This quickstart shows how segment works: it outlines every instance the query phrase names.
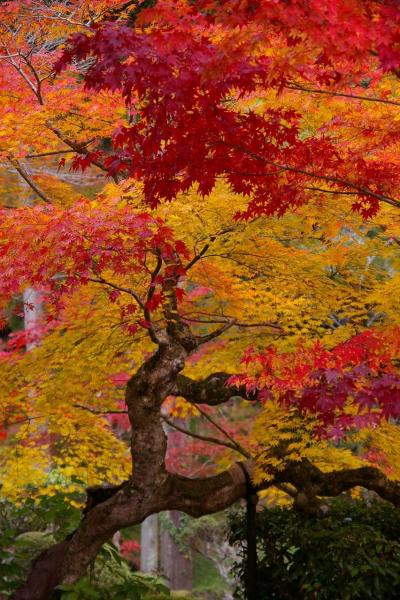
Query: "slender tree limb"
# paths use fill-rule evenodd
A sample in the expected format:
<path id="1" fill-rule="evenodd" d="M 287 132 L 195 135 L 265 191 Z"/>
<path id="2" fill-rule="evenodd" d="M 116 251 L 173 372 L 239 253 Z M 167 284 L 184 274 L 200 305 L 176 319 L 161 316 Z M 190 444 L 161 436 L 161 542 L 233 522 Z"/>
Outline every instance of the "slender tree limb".
<path id="1" fill-rule="evenodd" d="M 237 324 L 236 318 L 231 320 L 232 321 L 228 321 L 223 325 L 219 328 L 211 333 L 203 336 L 199 336 L 198 335 L 197 340 L 199 344 L 203 344 L 208 342 L 218 337 L 231 328 L 235 325 Z"/>
<path id="2" fill-rule="evenodd" d="M 41 92 L 40 87 L 37 87 L 24 70 L 14 59 L 14 55 L 10 53 L 6 45 L 2 44 L 3 48 L 4 48 L 10 63 L 13 67 L 25 81 L 34 94 L 38 101 L 40 105 L 44 105 L 43 98 Z M 21 56 L 19 52 L 17 56 Z"/>
<path id="3" fill-rule="evenodd" d="M 45 195 L 29 176 L 24 167 L 20 164 L 18 160 L 10 156 L 7 157 L 8 161 L 14 168 L 21 177 L 29 186 L 35 193 L 38 197 L 46 203 L 51 204 L 51 200 Z"/>
<path id="4" fill-rule="evenodd" d="M 201 408 L 197 404 L 196 408 L 204 418 L 205 418 L 233 444 L 240 453 L 248 459 L 252 458 L 251 454 L 241 445 L 223 428 L 207 413 Z"/>
<path id="5" fill-rule="evenodd" d="M 215 241 L 216 237 L 215 235 L 210 237 L 209 241 L 193 258 L 185 267 L 185 271 L 189 270 L 205 255 L 207 251 L 210 247 L 213 241 Z"/>
<path id="6" fill-rule="evenodd" d="M 270 322 L 248 323 L 243 322 L 235 321 L 234 325 L 237 327 L 242 328 L 270 327 L 277 330 L 282 331 L 281 326 Z M 193 318 L 184 316 L 184 319 L 189 322 L 195 323 L 210 324 L 224 323 L 226 324 L 232 322 L 227 319 L 229 318 L 219 317 L 214 317 L 209 319 L 205 319 Z"/>
<path id="7" fill-rule="evenodd" d="M 154 327 L 151 316 L 151 313 L 149 309 L 149 304 L 153 297 L 155 292 L 156 283 L 156 279 L 160 272 L 162 267 L 163 262 L 161 256 L 160 252 L 157 252 L 157 260 L 156 265 L 154 269 L 151 273 L 151 278 L 148 291 L 146 300 L 144 304 L 144 318 L 150 324 L 149 330 L 149 334 L 151 339 L 154 343 L 159 344 L 160 340 Z"/>
<path id="8" fill-rule="evenodd" d="M 48 76 L 41 79 L 37 71 L 32 62 L 27 55 L 20 53 L 21 58 L 23 59 L 26 65 L 31 72 L 33 76 L 36 83 L 36 93 L 38 100 L 39 104 L 43 105 L 44 101 L 42 93 L 42 82 L 49 77 Z"/>
<path id="9" fill-rule="evenodd" d="M 110 410 L 102 411 L 104 410 L 99 410 L 77 403 L 72 405 L 73 408 L 78 408 L 96 415 L 100 415 L 119 414 L 128 414 L 128 410 Z"/>
<path id="10" fill-rule="evenodd" d="M 59 150 L 55 151 L 52 151 L 35 154 L 30 154 L 25 156 L 24 158 L 27 159 L 34 159 L 43 157 L 52 156 L 63 154 L 71 154 L 75 152 L 74 150 Z"/>
<path id="11" fill-rule="evenodd" d="M 48 122 L 47 125 L 48 129 L 52 131 L 57 137 L 74 151 L 78 154 L 82 154 L 87 156 L 90 152 L 87 147 L 89 142 L 84 143 L 80 143 L 67 137 L 55 126 Z M 91 163 L 98 167 L 101 170 L 111 176 L 115 183 L 118 183 L 118 177 L 115 175 L 110 175 L 109 171 L 101 161 L 95 160 L 91 160 Z"/>
<path id="12" fill-rule="evenodd" d="M 90 277 L 86 278 L 88 281 L 110 287 L 116 290 L 127 294 L 133 297 L 139 306 L 144 310 L 144 304 L 136 292 L 128 288 L 123 287 L 113 283 L 105 279 L 101 276 L 96 277 Z"/>
<path id="13" fill-rule="evenodd" d="M 324 188 L 317 187 L 311 186 L 304 186 L 304 190 L 305 189 L 312 191 L 317 191 L 334 195 L 358 195 L 358 193 L 356 192 L 350 192 L 335 190 L 331 190 Z"/>
<path id="14" fill-rule="evenodd" d="M 308 88 L 299 84 L 295 83 L 287 83 L 284 87 L 288 89 L 310 93 L 315 94 L 320 94 L 333 96 L 338 97 L 343 97 L 358 100 L 366 101 L 371 102 L 375 102 L 392 105 L 400 107 L 400 102 L 395 101 L 386 99 L 376 98 L 371 97 L 362 95 L 355 95 L 348 93 L 331 91 L 327 90 L 321 90 L 314 88 Z"/>
<path id="15" fill-rule="evenodd" d="M 170 419 L 162 415 L 161 419 L 171 427 L 187 436 L 209 443 L 225 447 L 235 451 L 241 454 L 246 458 L 250 458 L 249 457 L 248 453 L 244 454 L 238 447 L 237 444 L 230 443 L 210 436 L 201 435 L 186 429 L 180 426 L 175 423 Z"/>
<path id="16" fill-rule="evenodd" d="M 367 188 L 360 186 L 340 177 L 324 175 L 308 170 L 288 165 L 283 165 L 267 159 L 262 156 L 239 145 L 219 142 L 228 147 L 233 148 L 241 152 L 250 156 L 256 160 L 265 164 L 272 165 L 285 171 L 297 173 L 308 177 L 342 185 L 351 189 L 353 189 L 360 193 L 374 198 L 400 209 L 400 201 L 387 195 L 377 193 Z"/>

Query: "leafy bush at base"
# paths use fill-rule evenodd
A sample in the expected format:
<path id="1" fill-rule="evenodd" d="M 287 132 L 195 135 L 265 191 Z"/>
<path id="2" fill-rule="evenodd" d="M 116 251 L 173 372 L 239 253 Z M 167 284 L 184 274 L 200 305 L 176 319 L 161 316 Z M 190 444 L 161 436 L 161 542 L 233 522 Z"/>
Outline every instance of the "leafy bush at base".
<path id="1" fill-rule="evenodd" d="M 257 580 L 259 600 L 277 599 L 282 600 L 389 600 L 400 599 L 400 514 L 394 507 L 382 502 L 373 502 L 336 500 L 332 503 L 329 515 L 321 519 L 308 517 L 288 508 L 263 509 L 257 516 L 258 562 L 258 575 Z M 243 511 L 231 514 L 230 524 L 231 528 L 230 541 L 238 547 L 240 557 L 235 568 L 239 583 L 236 593 L 238 598 L 245 598 L 244 588 L 246 543 L 245 538 L 245 517 Z"/>
<path id="2" fill-rule="evenodd" d="M 77 527 L 81 516 L 81 511 L 73 507 L 65 501 L 65 495 L 60 493 L 52 496 L 42 496 L 35 499 L 27 498 L 23 505 L 18 506 L 7 500 L 0 500 L 0 597 L 9 597 L 24 581 L 30 569 L 31 561 L 41 552 L 63 538 Z M 132 571 L 128 563 L 111 543 L 106 543 L 89 569 L 87 577 L 73 585 L 60 586 L 53 596 L 59 600 L 172 600 L 173 596 L 165 584 L 157 577 Z M 182 600 L 191 600 L 186 596 L 181 596 Z"/>
<path id="3" fill-rule="evenodd" d="M 10 595 L 14 590 L 22 584 L 29 570 L 32 559 L 45 549 L 63 538 L 77 527 L 81 516 L 81 512 L 66 502 L 64 493 L 50 496 L 41 496 L 34 499 L 28 496 L 23 505 L 16 505 L 6 499 L 0 500 L 0 594 Z"/>

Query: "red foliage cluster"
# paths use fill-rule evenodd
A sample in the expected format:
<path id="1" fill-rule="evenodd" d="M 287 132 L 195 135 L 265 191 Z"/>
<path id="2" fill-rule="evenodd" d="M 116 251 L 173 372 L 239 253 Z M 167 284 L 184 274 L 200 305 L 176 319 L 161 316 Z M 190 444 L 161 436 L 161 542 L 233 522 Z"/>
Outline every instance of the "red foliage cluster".
<path id="1" fill-rule="evenodd" d="M 0 226 L 2 233 L 0 244 L 0 296 L 7 301 L 13 294 L 17 294 L 23 289 L 31 286 L 48 292 L 47 301 L 58 309 L 62 308 L 62 296 L 72 294 L 77 288 L 90 282 L 102 284 L 108 290 L 111 302 L 116 302 L 120 296 L 126 299 L 120 303 L 123 319 L 129 321 L 129 331 L 134 333 L 140 325 L 147 327 L 142 320 L 130 321 L 137 311 L 140 298 L 134 291 L 123 287 L 124 277 L 142 273 L 145 277 L 148 270 L 146 263 L 150 254 L 155 253 L 165 261 L 179 262 L 179 256 L 187 256 L 186 249 L 182 241 L 175 241 L 171 230 L 160 219 L 143 212 L 134 212 L 131 207 L 106 204 L 98 208 L 85 200 L 65 211 L 52 207 L 21 208 L 11 213 L 7 210 L 0 211 Z M 164 282 L 171 267 L 165 266 L 151 283 L 153 287 L 151 301 L 147 303 L 148 310 L 156 309 L 156 298 L 160 298 Z M 112 275 L 111 283 L 107 278 Z"/>
<path id="2" fill-rule="evenodd" d="M 381 333 L 368 330 L 329 350 L 317 342 L 311 347 L 299 346 L 295 352 L 280 352 L 272 345 L 262 353 L 249 349 L 243 359 L 243 364 L 247 365 L 249 371 L 256 369 L 256 375 L 246 373 L 231 377 L 229 384 L 239 386 L 245 385 L 248 391 L 256 392 L 258 399 L 264 402 L 274 397 L 285 406 L 295 406 L 302 412 L 307 412 L 317 415 L 321 424 L 317 430 L 317 434 L 339 437 L 347 430 L 353 427 L 364 427 L 378 422 L 383 419 L 398 419 L 400 415 L 400 376 L 396 362 L 400 349 L 400 331 L 397 329 Z M 349 411 L 349 405 L 355 409 Z"/>
<path id="3" fill-rule="evenodd" d="M 94 26 L 91 34 L 75 34 L 55 67 L 60 70 L 74 60 L 95 59 L 85 76 L 85 85 L 92 90 L 121 91 L 130 109 L 131 124 L 116 131 L 113 140 L 115 154 L 102 157 L 111 174 L 143 180 L 146 200 L 152 207 L 197 183 L 200 193 L 209 194 L 219 176 L 225 176 L 236 193 L 251 195 L 248 209 L 237 217 L 246 218 L 261 214 L 279 214 L 308 201 L 310 182 L 326 181 L 338 190 L 355 192 L 353 208 L 368 217 L 376 213 L 383 196 L 388 196 L 400 181 L 396 164 L 381 165 L 348 148 L 340 153 L 337 144 L 323 133 L 305 138 L 299 134 L 299 116 L 293 111 L 270 109 L 261 114 L 248 110 L 239 111 L 232 98 L 243 98 L 269 88 L 281 89 L 289 81 L 297 77 L 316 83 L 330 84 L 351 76 L 354 80 L 398 67 L 400 60 L 400 11 L 395 1 L 374 2 L 362 0 L 290 0 L 199 2 L 159 0 L 152 9 L 144 9 L 136 21 L 107 22 Z M 300 44 L 308 60 L 296 62 L 289 50 Z M 74 159 L 73 168 L 86 167 L 91 158 L 87 156 Z"/>

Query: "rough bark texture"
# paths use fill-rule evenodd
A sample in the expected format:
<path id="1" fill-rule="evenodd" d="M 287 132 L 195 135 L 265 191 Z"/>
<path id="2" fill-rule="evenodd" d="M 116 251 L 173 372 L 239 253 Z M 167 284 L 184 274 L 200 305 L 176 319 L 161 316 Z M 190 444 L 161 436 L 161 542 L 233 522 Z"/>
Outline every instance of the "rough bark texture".
<path id="1" fill-rule="evenodd" d="M 235 387 L 228 387 L 227 382 L 231 375 L 221 372 L 210 375 L 205 379 L 200 381 L 196 381 L 184 375 L 178 375 L 175 387 L 175 395 L 183 397 L 193 404 L 204 404 L 214 406 L 227 402 L 230 398 L 239 396 L 244 399 L 251 400 L 255 397 L 250 395 L 246 391 L 244 386 L 239 389 Z"/>
<path id="2" fill-rule="evenodd" d="M 289 483 L 296 488 L 297 492 L 294 496 L 294 507 L 302 511 L 312 514 L 323 514 L 326 510 L 326 506 L 321 499 L 325 497 L 334 497 L 355 487 L 360 486 L 375 492 L 382 498 L 390 502 L 396 507 L 400 507 L 400 483 L 388 479 L 379 469 L 367 466 L 354 469 L 346 469 L 328 472 L 322 471 L 305 458 L 301 462 L 289 464 L 284 470 L 275 474 L 275 484 Z"/>

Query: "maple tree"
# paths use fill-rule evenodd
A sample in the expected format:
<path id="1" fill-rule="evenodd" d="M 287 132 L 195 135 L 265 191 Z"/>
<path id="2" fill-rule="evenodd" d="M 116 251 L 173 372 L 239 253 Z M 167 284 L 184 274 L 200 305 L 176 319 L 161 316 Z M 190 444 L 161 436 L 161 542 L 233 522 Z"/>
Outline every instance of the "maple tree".
<path id="1" fill-rule="evenodd" d="M 14 598 L 47 598 L 58 583 L 78 580 L 103 543 L 116 531 L 161 510 L 176 509 L 197 516 L 221 510 L 247 494 L 249 472 L 259 488 L 284 490 L 303 511 L 320 512 L 322 499 L 362 485 L 398 506 L 400 495 L 395 459 L 400 398 L 398 276 L 398 84 L 400 12 L 395 2 L 263 1 L 53 2 L 5 2 L 0 73 L 4 128 L 0 136 L 0 154 L 5 177 L 14 191 L 24 181 L 19 204 L 2 189 L 0 265 L 0 299 L 6 315 L 12 298 L 29 288 L 39 289 L 46 310 L 40 327 L 11 335 L 2 356 L 2 436 L 8 438 L 1 458 L 3 493 L 21 503 L 27 483 L 52 493 L 46 470 L 54 464 L 71 492 L 74 475 L 87 484 L 112 483 L 103 492 L 89 487 L 86 513 L 76 532 L 38 557 L 26 586 Z M 175 453 L 164 423 L 193 440 Z M 333 442 L 347 435 L 365 452 L 360 457 Z M 97 174 L 110 177 L 105 188 Z"/>

